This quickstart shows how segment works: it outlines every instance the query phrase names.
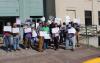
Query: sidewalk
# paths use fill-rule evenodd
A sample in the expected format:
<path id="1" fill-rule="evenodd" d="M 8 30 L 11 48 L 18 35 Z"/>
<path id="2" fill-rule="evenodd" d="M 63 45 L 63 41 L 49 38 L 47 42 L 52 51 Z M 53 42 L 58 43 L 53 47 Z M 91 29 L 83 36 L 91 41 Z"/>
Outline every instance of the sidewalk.
<path id="1" fill-rule="evenodd" d="M 82 63 L 82 62 L 92 58 L 100 56 L 100 50 L 92 47 L 88 48 L 86 47 L 88 46 L 82 45 L 78 48 L 75 48 L 77 49 L 73 52 L 69 50 L 66 50 L 60 49 L 56 51 L 52 49 L 45 50 L 44 52 L 38 52 L 34 50 L 29 49 L 31 50 L 26 50 L 22 49 L 21 51 L 12 52 L 8 52 L 8 53 L 2 50 L 0 50 L 0 63 Z"/>

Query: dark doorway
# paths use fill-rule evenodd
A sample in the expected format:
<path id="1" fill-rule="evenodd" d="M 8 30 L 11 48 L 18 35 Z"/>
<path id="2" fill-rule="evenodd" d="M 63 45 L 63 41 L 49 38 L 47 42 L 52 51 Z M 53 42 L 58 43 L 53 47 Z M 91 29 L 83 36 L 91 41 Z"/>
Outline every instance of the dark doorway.
<path id="1" fill-rule="evenodd" d="M 3 33 L 3 25 L 4 27 L 7 23 L 8 22 L 12 23 L 11 24 L 12 27 L 14 22 L 15 23 L 17 17 L 0 17 L 0 35 L 4 34 Z"/>
<path id="2" fill-rule="evenodd" d="M 92 11 L 85 11 L 85 25 L 87 26 L 92 25 Z"/>

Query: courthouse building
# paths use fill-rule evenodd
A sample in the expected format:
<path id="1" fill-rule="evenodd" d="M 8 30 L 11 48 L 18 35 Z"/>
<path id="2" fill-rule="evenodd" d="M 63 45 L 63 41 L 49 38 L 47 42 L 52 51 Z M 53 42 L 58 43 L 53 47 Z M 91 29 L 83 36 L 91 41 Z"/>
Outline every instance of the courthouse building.
<path id="1" fill-rule="evenodd" d="M 56 16 L 59 17 L 63 18 L 63 22 L 65 18 L 65 16 L 70 16 L 72 20 L 73 19 L 79 17 L 81 21 L 80 23 L 86 25 L 97 25 L 97 29 L 100 30 L 100 0 L 55 0 L 56 12 Z M 89 38 L 89 41 L 84 40 L 86 41 L 82 40 L 82 43 L 85 43 L 96 47 L 100 47 L 100 37 L 96 36 L 94 37 Z"/>
<path id="2" fill-rule="evenodd" d="M 16 17 L 20 17 L 20 18 L 22 21 L 23 23 L 25 19 L 26 18 L 30 17 L 35 19 L 32 19 L 35 21 L 39 21 L 42 16 L 44 16 L 48 19 L 49 16 L 54 16 L 59 17 L 63 19 L 64 22 L 65 20 L 65 16 L 69 16 L 73 19 L 79 17 L 81 21 L 81 24 L 90 25 L 98 25 L 98 30 L 100 30 L 99 28 L 100 22 L 100 0 L 0 0 L 0 31 L 2 28 L 2 26 L 4 26 L 6 22 L 13 22 L 11 23 L 15 22 L 16 18 Z"/>

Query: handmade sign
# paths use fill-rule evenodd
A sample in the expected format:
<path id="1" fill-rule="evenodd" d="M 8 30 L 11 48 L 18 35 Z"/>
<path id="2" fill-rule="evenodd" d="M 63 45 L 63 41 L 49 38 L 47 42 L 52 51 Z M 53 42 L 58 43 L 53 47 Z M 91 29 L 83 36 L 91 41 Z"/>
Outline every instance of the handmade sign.
<path id="1" fill-rule="evenodd" d="M 55 24 L 56 22 L 59 26 L 61 24 L 61 20 L 63 19 L 59 18 L 55 18 Z"/>
<path id="2" fill-rule="evenodd" d="M 75 35 L 76 31 L 74 28 L 70 28 L 72 29 L 68 29 L 68 33 L 74 33 Z"/>
<path id="3" fill-rule="evenodd" d="M 3 31 L 10 32 L 11 32 L 12 29 L 11 26 L 4 26 L 4 27 Z"/>
<path id="4" fill-rule="evenodd" d="M 36 29 L 39 25 L 39 23 L 36 23 Z"/>
<path id="5" fill-rule="evenodd" d="M 43 36 L 43 38 L 46 32 L 42 31 L 39 32 L 40 36 Z"/>
<path id="6" fill-rule="evenodd" d="M 66 16 L 65 18 L 65 22 L 67 25 L 70 21 L 71 23 L 71 18 L 68 16 Z"/>
<path id="7" fill-rule="evenodd" d="M 41 20 L 42 21 L 44 22 L 45 21 L 45 17 L 42 17 Z"/>
<path id="8" fill-rule="evenodd" d="M 45 39 L 50 39 L 51 37 L 49 36 L 51 35 L 46 33 L 44 36 Z"/>
<path id="9" fill-rule="evenodd" d="M 18 18 L 16 18 L 16 23 L 17 25 L 21 25 L 21 20 Z"/>
<path id="10" fill-rule="evenodd" d="M 19 33 L 20 32 L 19 28 L 12 28 L 12 32 L 15 33 Z"/>
<path id="11" fill-rule="evenodd" d="M 24 29 L 25 33 L 27 33 L 32 32 L 31 28 L 26 28 Z"/>
<path id="12" fill-rule="evenodd" d="M 52 33 L 58 33 L 59 32 L 59 28 L 52 28 Z"/>
<path id="13" fill-rule="evenodd" d="M 33 30 L 32 33 L 32 37 L 37 37 L 37 34 L 35 30 Z"/>

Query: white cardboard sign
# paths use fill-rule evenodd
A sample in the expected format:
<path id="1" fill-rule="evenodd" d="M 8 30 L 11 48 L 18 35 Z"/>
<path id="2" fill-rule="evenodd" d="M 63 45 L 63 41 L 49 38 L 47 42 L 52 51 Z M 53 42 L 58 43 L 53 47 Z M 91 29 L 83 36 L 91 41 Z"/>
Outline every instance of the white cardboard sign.
<path id="1" fill-rule="evenodd" d="M 59 28 L 52 28 L 52 33 L 58 33 L 59 32 Z"/>
<path id="2" fill-rule="evenodd" d="M 40 36 L 43 36 L 44 37 L 46 32 L 42 31 L 39 32 Z"/>
<path id="3" fill-rule="evenodd" d="M 31 28 L 26 28 L 24 29 L 25 33 L 27 33 L 32 32 Z"/>
<path id="4" fill-rule="evenodd" d="M 51 35 L 46 33 L 44 36 L 45 39 L 50 39 L 51 37 L 49 36 Z"/>
<path id="5" fill-rule="evenodd" d="M 74 28 L 70 28 L 72 29 L 68 29 L 68 33 L 74 33 L 75 35 L 76 31 Z"/>
<path id="6" fill-rule="evenodd" d="M 16 18 L 16 24 L 21 25 L 21 20 L 18 18 Z"/>
<path id="7" fill-rule="evenodd" d="M 11 32 L 12 29 L 11 26 L 4 26 L 4 29 L 3 30 L 7 32 Z"/>
<path id="8" fill-rule="evenodd" d="M 19 28 L 12 28 L 12 32 L 15 33 L 19 33 L 20 32 Z"/>

